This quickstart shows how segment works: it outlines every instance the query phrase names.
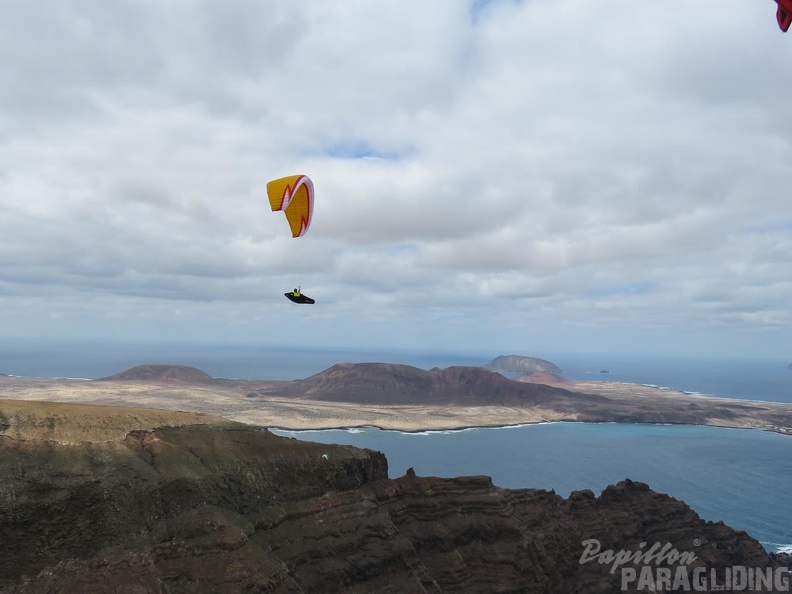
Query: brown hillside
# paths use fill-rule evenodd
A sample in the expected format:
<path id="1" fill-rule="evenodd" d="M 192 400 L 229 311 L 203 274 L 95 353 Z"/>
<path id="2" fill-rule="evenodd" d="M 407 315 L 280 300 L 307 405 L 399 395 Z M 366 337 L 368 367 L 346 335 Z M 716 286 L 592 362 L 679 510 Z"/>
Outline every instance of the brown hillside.
<path id="1" fill-rule="evenodd" d="M 518 376 L 512 379 L 519 382 L 541 384 L 560 387 L 568 387 L 572 385 L 572 382 L 556 374 L 542 371 L 534 371 L 534 372 Z"/>
<path id="2" fill-rule="evenodd" d="M 216 416 L 198 413 L 141 408 L 55 402 L 0 399 L 0 444 L 3 438 L 26 442 L 38 440 L 63 444 L 81 444 L 105 442 L 124 438 L 129 432 L 155 427 L 198 425 L 235 426 L 239 424 Z"/>
<path id="3" fill-rule="evenodd" d="M 160 382 L 184 384 L 195 384 L 210 383 L 214 381 L 212 377 L 199 369 L 187 366 L 148 364 L 134 367 L 115 375 L 98 379 L 97 381 L 130 381 L 153 382 Z"/>
<path id="4" fill-rule="evenodd" d="M 559 404 L 566 402 L 608 400 L 598 396 L 574 394 L 566 390 L 545 385 L 515 382 L 497 373 L 477 367 L 458 366 L 426 371 L 412 366 L 380 363 L 341 363 L 308 378 L 291 383 L 279 392 L 283 395 L 298 396 L 321 400 L 374 404 L 424 404 L 530 406 L 550 403 Z"/>

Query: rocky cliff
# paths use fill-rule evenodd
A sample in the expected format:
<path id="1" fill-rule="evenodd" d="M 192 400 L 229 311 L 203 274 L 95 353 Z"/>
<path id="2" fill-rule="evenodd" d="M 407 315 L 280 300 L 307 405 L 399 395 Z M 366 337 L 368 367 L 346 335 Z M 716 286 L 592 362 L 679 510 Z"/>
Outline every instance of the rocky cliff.
<path id="1" fill-rule="evenodd" d="M 642 484 L 625 481 L 605 490 L 599 497 L 588 491 L 576 492 L 566 499 L 545 490 L 496 488 L 487 477 L 433 478 L 408 475 L 388 480 L 386 459 L 379 452 L 279 438 L 263 429 L 195 415 L 163 418 L 163 411 L 119 409 L 93 417 L 88 410 L 74 416 L 64 404 L 54 412 L 46 403 L 0 402 L 0 591 L 16 593 L 76 592 L 548 592 L 620 592 L 621 571 L 610 572 L 612 562 L 582 561 L 585 540 L 597 539 L 604 550 L 640 551 L 642 543 L 665 545 L 697 556 L 688 567 L 721 568 L 737 565 L 768 568 L 774 561 L 753 538 L 726 526 L 702 521 L 689 507 Z M 122 437 L 111 437 L 119 427 L 126 431 Z M 48 426 L 48 437 L 41 437 L 40 426 Z"/>

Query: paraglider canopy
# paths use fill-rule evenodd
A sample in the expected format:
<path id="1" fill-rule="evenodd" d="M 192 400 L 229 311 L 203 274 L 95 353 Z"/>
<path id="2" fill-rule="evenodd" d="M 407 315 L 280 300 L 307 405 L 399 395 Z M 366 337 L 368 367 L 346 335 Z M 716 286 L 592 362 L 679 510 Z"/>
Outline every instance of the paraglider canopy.
<path id="1" fill-rule="evenodd" d="M 792 0 L 776 0 L 778 5 L 777 12 L 777 21 L 782 31 L 787 32 L 792 22 Z"/>
<path id="2" fill-rule="evenodd" d="M 303 237 L 309 229 L 313 215 L 314 189 L 311 179 L 305 175 L 293 175 L 274 180 L 267 183 L 267 193 L 272 211 L 284 211 L 293 238 Z M 299 287 L 290 292 L 283 294 L 294 303 L 305 304 L 315 304 L 314 300 L 304 295 Z"/>
<path id="3" fill-rule="evenodd" d="M 313 184 L 309 177 L 302 175 L 294 175 L 267 182 L 267 192 L 272 211 L 284 211 L 287 220 L 293 237 L 295 238 L 304 236 L 310 226 L 313 212 L 314 192 Z"/>

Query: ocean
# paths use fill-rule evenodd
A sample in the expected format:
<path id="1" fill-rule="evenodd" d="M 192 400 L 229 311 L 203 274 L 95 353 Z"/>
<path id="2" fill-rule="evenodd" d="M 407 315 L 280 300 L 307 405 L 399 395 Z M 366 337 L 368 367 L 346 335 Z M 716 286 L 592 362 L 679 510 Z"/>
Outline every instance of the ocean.
<path id="1" fill-rule="evenodd" d="M 273 430 L 277 434 L 315 442 L 347 444 L 381 451 L 388 457 L 390 477 L 402 476 L 410 466 L 421 476 L 489 475 L 497 486 L 509 488 L 538 488 L 552 490 L 566 498 L 574 490 L 589 489 L 599 495 L 604 488 L 627 478 L 646 483 L 653 489 L 687 503 L 705 520 L 724 522 L 736 530 L 744 530 L 761 542 L 768 552 L 792 551 L 792 526 L 786 497 L 792 487 L 792 437 L 768 432 L 707 427 L 611 424 L 549 423 L 537 425 L 435 432 L 405 433 L 372 428 L 325 431 L 297 431 Z"/>
<path id="2" fill-rule="evenodd" d="M 598 494 L 608 485 L 627 478 L 647 483 L 651 488 L 688 503 L 704 520 L 722 521 L 757 538 L 768 551 L 792 551 L 792 525 L 786 501 L 792 489 L 792 437 L 761 431 L 688 426 L 555 423 L 525 426 L 408 434 L 371 428 L 344 430 L 299 432 L 275 430 L 278 434 L 325 443 L 343 443 L 380 450 L 388 457 L 390 477 L 401 476 L 410 466 L 420 475 L 451 476 L 488 474 L 500 487 L 553 489 L 563 497 L 578 489 L 590 489 Z M 423 368 L 485 364 L 500 353 L 441 353 L 386 350 L 341 350 L 240 346 L 28 342 L 0 342 L 0 373 L 23 376 L 96 378 L 114 374 L 133 366 L 148 363 L 191 365 L 217 377 L 288 380 L 306 377 L 339 362 L 379 361 L 408 364 Z M 789 361 L 696 359 L 557 353 L 521 353 L 546 359 L 560 366 L 568 379 L 632 382 L 718 397 L 792 403 L 792 370 L 787 368 Z"/>

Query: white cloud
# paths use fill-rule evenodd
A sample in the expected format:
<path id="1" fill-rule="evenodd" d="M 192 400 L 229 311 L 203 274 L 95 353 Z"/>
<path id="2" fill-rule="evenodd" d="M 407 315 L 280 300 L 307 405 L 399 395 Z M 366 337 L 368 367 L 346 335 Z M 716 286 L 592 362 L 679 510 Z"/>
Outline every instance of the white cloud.
<path id="1" fill-rule="evenodd" d="M 620 0 L 595 3 L 573 0 L 326 3 L 304 0 L 224 2 L 63 2 L 42 15 L 23 2 L 6 4 L 0 29 L 0 223 L 0 320 L 8 336 L 220 336 L 225 340 L 280 342 L 297 322 L 320 345 L 406 346 L 425 340 L 520 346 L 529 328 L 556 346 L 594 350 L 615 336 L 624 337 L 623 350 L 671 351 L 685 347 L 672 339 L 695 328 L 699 352 L 740 335 L 733 352 L 778 351 L 790 326 L 792 127 L 785 115 L 792 84 L 784 74 L 792 60 L 791 40 L 776 29 L 773 3 L 667 1 L 661 5 Z M 291 240 L 281 213 L 270 212 L 264 193 L 267 180 L 292 173 L 311 174 L 317 189 L 316 213 L 309 237 Z M 296 310 L 281 295 L 297 283 L 320 301 L 315 308 Z M 658 340 L 648 347 L 644 338 L 653 331 Z"/>

